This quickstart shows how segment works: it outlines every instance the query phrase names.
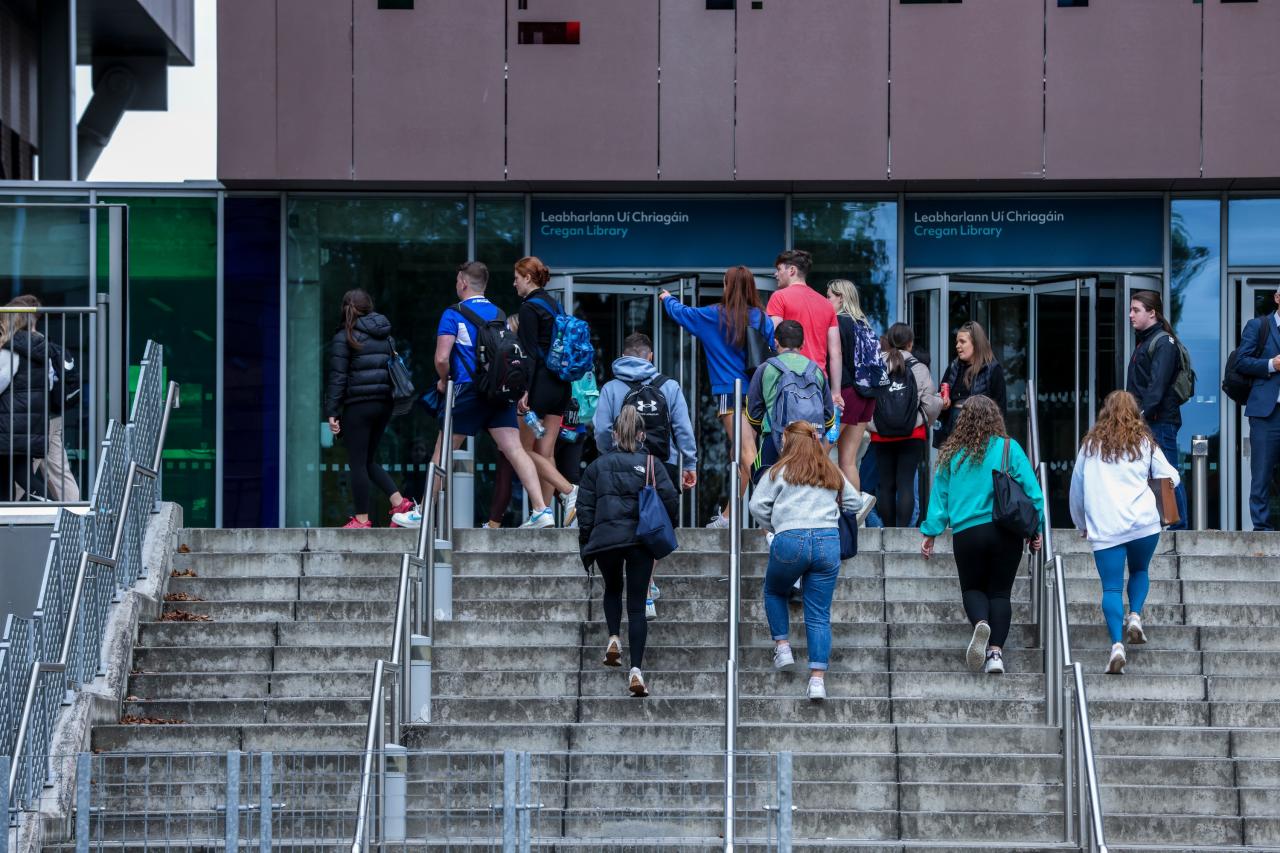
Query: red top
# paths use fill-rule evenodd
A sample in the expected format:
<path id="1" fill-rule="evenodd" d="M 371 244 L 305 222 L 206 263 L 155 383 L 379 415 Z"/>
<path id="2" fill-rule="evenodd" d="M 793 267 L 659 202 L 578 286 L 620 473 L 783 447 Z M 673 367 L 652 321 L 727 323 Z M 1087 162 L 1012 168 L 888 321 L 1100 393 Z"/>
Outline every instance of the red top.
<path id="1" fill-rule="evenodd" d="M 915 439 L 924 441 L 927 437 L 927 430 L 926 425 L 922 424 L 917 426 L 909 436 L 886 437 L 881 435 L 877 432 L 872 431 L 869 433 L 871 442 L 876 443 L 896 442 Z"/>
<path id="2" fill-rule="evenodd" d="M 834 309 L 829 301 L 806 284 L 795 283 L 774 293 L 768 303 L 767 312 L 770 316 L 799 322 L 804 332 L 804 342 L 799 351 L 804 355 L 818 364 L 824 375 L 828 373 L 828 330 L 837 327 L 837 317 Z"/>

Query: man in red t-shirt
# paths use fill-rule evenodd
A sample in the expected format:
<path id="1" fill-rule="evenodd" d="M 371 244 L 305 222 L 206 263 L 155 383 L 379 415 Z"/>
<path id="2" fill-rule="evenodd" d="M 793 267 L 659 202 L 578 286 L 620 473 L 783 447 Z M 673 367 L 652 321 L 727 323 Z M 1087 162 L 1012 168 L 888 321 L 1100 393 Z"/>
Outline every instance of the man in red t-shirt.
<path id="1" fill-rule="evenodd" d="M 840 392 L 842 356 L 838 322 L 835 311 L 830 301 L 807 285 L 806 279 L 812 267 L 812 255 L 805 250 L 786 250 L 777 256 L 775 266 L 778 289 L 768 301 L 767 312 L 776 327 L 784 320 L 796 320 L 804 329 L 804 342 L 800 349 L 801 353 L 821 366 L 826 366 L 828 385 L 837 408 L 843 411 L 843 400 Z"/>

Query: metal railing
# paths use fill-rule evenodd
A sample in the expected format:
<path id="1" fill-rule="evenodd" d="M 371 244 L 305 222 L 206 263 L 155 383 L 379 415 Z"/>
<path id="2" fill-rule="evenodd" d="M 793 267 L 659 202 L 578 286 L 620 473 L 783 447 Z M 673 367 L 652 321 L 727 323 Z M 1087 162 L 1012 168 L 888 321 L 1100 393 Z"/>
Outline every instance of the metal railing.
<path id="1" fill-rule="evenodd" d="M 447 382 L 440 440 L 441 460 L 431 459 L 420 509 L 422 519 L 415 552 L 403 554 L 399 573 L 390 659 L 376 660 L 370 700 L 355 826 L 351 846 L 353 853 L 366 853 L 384 822 L 375 820 L 375 803 L 386 802 L 388 733 L 392 744 L 399 742 L 405 721 L 431 722 L 431 656 L 435 625 L 435 594 L 437 570 L 444 564 L 440 557 L 451 554 L 453 534 L 452 495 L 454 382 Z"/>
<path id="2" fill-rule="evenodd" d="M 62 509 L 55 524 L 36 610 L 31 619 L 9 617 L 0 653 L 0 754 L 9 757 L 6 804 L 11 821 L 18 811 L 29 810 L 49 773 L 49 750 L 60 708 L 70 700 L 76 687 L 92 680 L 100 670 L 102 645 L 111 604 L 144 574 L 141 551 L 146 524 L 158 497 L 160 460 L 171 410 L 178 405 L 178 384 L 164 385 L 163 347 L 148 341 L 129 424 L 109 423 L 88 513 L 83 517 Z"/>
<path id="3" fill-rule="evenodd" d="M 92 491 L 96 443 L 101 440 L 99 408 L 95 402 L 101 394 L 101 381 L 95 370 L 101 363 L 97 348 L 106 336 L 106 312 L 94 307 L 48 307 L 0 306 L 0 393 L 9 392 L 0 414 L 0 505 L 33 502 L 56 506 L 85 506 Z"/>
<path id="4" fill-rule="evenodd" d="M 1044 532 L 1040 552 L 1031 554 L 1031 609 L 1043 650 L 1046 724 L 1061 729 L 1063 756 L 1063 839 L 1093 853 L 1107 853 L 1100 789 L 1095 760 L 1087 695 L 1081 664 L 1072 658 L 1065 575 L 1062 558 L 1054 550 L 1046 464 L 1040 458 L 1039 428 L 1034 382 L 1028 381 L 1029 458 L 1037 474 L 1043 497 Z"/>
<path id="5" fill-rule="evenodd" d="M 729 559 L 725 723 L 724 742 L 724 774 L 723 849 L 728 853 L 735 849 L 735 821 L 736 811 L 734 799 L 736 788 L 734 756 L 737 746 L 738 706 L 738 660 L 739 622 L 741 605 L 742 501 L 740 494 L 740 483 L 742 399 L 742 379 L 734 381 L 732 442 L 730 466 L 729 499 Z"/>

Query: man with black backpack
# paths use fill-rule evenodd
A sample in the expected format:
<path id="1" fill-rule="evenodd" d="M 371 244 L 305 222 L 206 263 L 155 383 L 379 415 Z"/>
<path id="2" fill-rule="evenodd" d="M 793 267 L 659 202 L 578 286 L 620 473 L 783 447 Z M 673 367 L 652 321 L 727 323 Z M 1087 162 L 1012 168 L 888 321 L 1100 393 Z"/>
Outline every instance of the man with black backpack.
<path id="1" fill-rule="evenodd" d="M 554 526 L 554 517 L 542 496 L 538 473 L 528 453 L 522 447 L 516 419 L 516 402 L 527 392 L 528 360 L 514 333 L 507 328 L 505 313 L 485 297 L 489 271 L 484 263 L 472 262 L 461 265 L 454 283 L 459 302 L 444 311 L 437 329 L 434 363 L 438 376 L 434 397 L 442 404 L 447 381 L 452 377 L 455 387 L 452 424 L 455 450 L 466 438 L 487 430 L 526 490 L 533 513 L 521 527 L 541 528 Z M 397 526 L 415 528 L 421 526 L 421 508 L 392 516 Z M 438 436 L 432 458 L 442 461 L 442 446 Z"/>
<path id="2" fill-rule="evenodd" d="M 1275 531 L 1280 522 L 1271 511 L 1271 484 L 1280 472 L 1280 286 L 1274 294 L 1277 311 L 1249 320 L 1244 329 L 1240 346 L 1232 356 L 1235 370 L 1250 382 L 1246 396 L 1235 394 L 1224 384 L 1232 398 L 1244 406 L 1244 415 L 1249 418 L 1250 444 L 1250 512 L 1253 529 L 1257 531 Z"/>

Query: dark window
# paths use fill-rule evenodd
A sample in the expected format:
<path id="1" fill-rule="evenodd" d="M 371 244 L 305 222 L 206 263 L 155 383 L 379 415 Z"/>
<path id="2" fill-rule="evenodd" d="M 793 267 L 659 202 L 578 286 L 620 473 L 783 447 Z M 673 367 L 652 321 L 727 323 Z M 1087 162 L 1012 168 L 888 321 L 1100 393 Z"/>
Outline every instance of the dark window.
<path id="1" fill-rule="evenodd" d="M 962 0 L 899 0 L 903 4 L 933 4 L 952 3 L 957 4 L 962 2 Z"/>
<path id="2" fill-rule="evenodd" d="M 1223 3 L 1254 3 L 1258 2 L 1258 0 L 1222 0 Z"/>
<path id="3" fill-rule="evenodd" d="M 706 0 L 706 10 L 733 10 L 736 6 L 736 0 Z"/>
<path id="4" fill-rule="evenodd" d="M 763 0 L 753 0 L 752 5 L 752 10 L 763 10 Z"/>
<path id="5" fill-rule="evenodd" d="M 1060 7 L 1087 7 L 1090 0 L 1057 0 L 1057 5 Z"/>
<path id="6" fill-rule="evenodd" d="M 385 10 L 395 10 L 399 9 L 410 10 L 414 9 L 414 0 L 378 0 L 378 9 Z"/>
<path id="7" fill-rule="evenodd" d="M 560 21 L 558 22 L 520 22 L 518 26 L 518 44 L 580 44 L 580 21 Z"/>

